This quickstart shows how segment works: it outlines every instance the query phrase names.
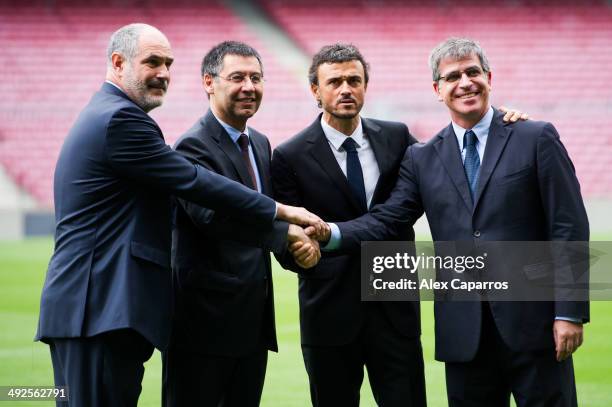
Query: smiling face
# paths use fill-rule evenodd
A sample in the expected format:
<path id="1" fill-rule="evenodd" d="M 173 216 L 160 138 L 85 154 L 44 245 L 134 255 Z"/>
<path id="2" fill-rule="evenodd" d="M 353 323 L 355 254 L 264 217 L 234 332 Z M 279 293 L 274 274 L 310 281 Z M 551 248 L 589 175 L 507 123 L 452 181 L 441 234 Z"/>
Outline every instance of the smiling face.
<path id="1" fill-rule="evenodd" d="M 366 87 L 364 69 L 360 61 L 355 60 L 338 63 L 325 63 L 320 65 L 317 72 L 318 84 L 311 84 L 311 91 L 324 110 L 324 116 L 327 122 L 334 119 L 352 119 L 358 116 L 363 106 L 366 91 Z"/>
<path id="2" fill-rule="evenodd" d="M 247 120 L 256 113 L 260 105 L 263 95 L 262 69 L 257 58 L 253 56 L 244 57 L 240 55 L 228 54 L 224 56 L 222 68 L 218 75 L 205 74 L 202 79 L 204 88 L 210 97 L 210 106 L 216 116 L 224 122 L 239 130 L 244 130 Z"/>
<path id="3" fill-rule="evenodd" d="M 118 63 L 120 67 L 120 85 L 129 97 L 138 105 L 147 112 L 161 105 L 170 81 L 170 74 L 169 70 L 173 60 L 170 44 L 163 34 L 155 30 L 146 30 L 140 35 L 136 55 L 130 60 L 126 60 L 119 54 L 113 55 L 113 65 Z"/>
<path id="4" fill-rule="evenodd" d="M 461 126 L 468 129 L 474 126 L 486 113 L 489 107 L 489 96 L 491 89 L 491 72 L 484 72 L 478 57 L 473 54 L 467 58 L 456 60 L 448 57 L 441 60 L 439 64 L 440 80 L 433 83 L 433 87 L 439 101 L 443 101 L 450 111 L 452 120 Z"/>

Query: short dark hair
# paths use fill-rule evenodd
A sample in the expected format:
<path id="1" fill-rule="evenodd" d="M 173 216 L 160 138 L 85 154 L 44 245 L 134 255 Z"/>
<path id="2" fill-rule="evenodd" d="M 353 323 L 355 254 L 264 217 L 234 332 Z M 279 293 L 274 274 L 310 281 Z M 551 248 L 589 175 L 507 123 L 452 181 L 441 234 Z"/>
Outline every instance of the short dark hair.
<path id="1" fill-rule="evenodd" d="M 357 47 L 352 44 L 340 43 L 335 43 L 335 44 L 323 46 L 313 57 L 311 65 L 309 69 L 308 75 L 310 83 L 318 85 L 317 71 L 319 66 L 325 63 L 338 63 L 347 62 L 355 60 L 361 62 L 364 70 L 365 82 L 367 85 L 369 78 L 369 73 L 368 75 L 369 65 L 360 52 Z"/>
<path id="2" fill-rule="evenodd" d="M 244 43 L 236 41 L 224 41 L 213 47 L 204 57 L 201 64 L 201 75 L 210 74 L 208 75 L 217 76 L 222 69 L 224 57 L 227 55 L 237 55 L 247 57 L 255 57 L 258 61 L 263 75 L 263 65 L 259 53 L 252 47 Z"/>

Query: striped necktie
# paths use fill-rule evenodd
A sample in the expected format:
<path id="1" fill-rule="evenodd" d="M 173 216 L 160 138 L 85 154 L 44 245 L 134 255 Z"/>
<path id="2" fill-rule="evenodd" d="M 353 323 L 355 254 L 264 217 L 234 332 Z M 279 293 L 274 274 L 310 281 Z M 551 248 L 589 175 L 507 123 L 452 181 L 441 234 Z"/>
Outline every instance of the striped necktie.
<path id="1" fill-rule="evenodd" d="M 249 143 L 249 137 L 245 134 L 241 134 L 238 139 L 238 143 L 242 154 L 242 157 L 244 161 L 250 176 L 252 184 L 251 188 L 257 191 L 257 183 L 256 178 L 252 164 L 250 158 L 248 149 Z"/>
<path id="2" fill-rule="evenodd" d="M 480 160 L 476 146 L 477 139 L 475 133 L 471 130 L 467 130 L 464 136 L 463 141 L 465 151 L 464 168 L 470 188 L 472 199 L 476 192 L 480 165 Z"/>

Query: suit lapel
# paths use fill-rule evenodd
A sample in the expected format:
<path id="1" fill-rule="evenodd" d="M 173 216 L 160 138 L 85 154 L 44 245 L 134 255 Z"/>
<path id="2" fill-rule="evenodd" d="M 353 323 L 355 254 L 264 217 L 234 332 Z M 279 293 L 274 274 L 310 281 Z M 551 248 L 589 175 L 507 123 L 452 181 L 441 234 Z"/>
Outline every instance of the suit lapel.
<path id="1" fill-rule="evenodd" d="M 248 170 L 244 162 L 240 151 L 229 135 L 217 120 L 209 109 L 208 113 L 203 120 L 203 124 L 210 130 L 210 135 L 229 159 L 239 175 L 241 183 L 252 188 L 256 188 L 252 184 Z"/>
<path id="2" fill-rule="evenodd" d="M 312 145 L 308 152 L 313 158 L 327 174 L 345 196 L 358 213 L 363 213 L 363 210 L 351 190 L 346 177 L 339 166 L 337 161 L 331 150 L 331 148 L 320 124 L 320 120 L 321 114 L 310 127 L 308 142 Z"/>
<path id="3" fill-rule="evenodd" d="M 494 170 L 500 158 L 512 131 L 512 129 L 504 126 L 501 114 L 497 111 L 496 111 L 490 127 L 482 163 L 479 174 L 474 206 L 474 212 Z"/>
<path id="4" fill-rule="evenodd" d="M 438 137 L 442 138 L 434 146 L 440 158 L 441 162 L 452 181 L 458 192 L 461 196 L 470 214 L 473 207 L 466 175 L 465 174 L 460 151 L 452 125 L 449 125 Z"/>
<path id="5" fill-rule="evenodd" d="M 388 156 L 389 148 L 389 139 L 385 135 L 381 133 L 381 128 L 375 123 L 367 119 L 362 119 L 362 126 L 375 156 L 378 166 L 380 174 L 371 202 L 371 206 L 378 202 L 379 202 L 381 179 L 385 179 L 387 178 L 393 161 Z"/>
<path id="6" fill-rule="evenodd" d="M 266 170 L 269 162 L 269 154 L 267 146 L 262 137 L 259 137 L 254 130 L 250 129 L 250 135 L 251 145 L 254 154 L 258 172 L 262 188 L 261 192 L 267 195 L 270 195 L 272 190 L 270 183 L 269 171 Z"/>

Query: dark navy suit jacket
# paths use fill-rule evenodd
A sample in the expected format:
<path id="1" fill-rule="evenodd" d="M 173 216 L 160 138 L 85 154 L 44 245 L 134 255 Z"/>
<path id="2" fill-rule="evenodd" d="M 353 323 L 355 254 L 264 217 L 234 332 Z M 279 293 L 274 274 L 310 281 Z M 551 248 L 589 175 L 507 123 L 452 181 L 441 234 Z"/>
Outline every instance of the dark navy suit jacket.
<path id="1" fill-rule="evenodd" d="M 288 253 L 277 257 L 284 267 L 298 273 L 299 283 L 301 338 L 302 344 L 316 346 L 333 346 L 344 345 L 352 341 L 362 329 L 367 310 L 366 304 L 361 302 L 360 255 L 322 252 L 322 258 L 316 267 L 307 270 L 301 269 Z M 311 125 L 275 149 L 272 162 L 272 176 L 276 199 L 280 202 L 303 207 L 327 220 L 351 220 L 361 215 L 365 212 L 352 192 L 347 180 L 334 156 L 321 126 L 320 115 Z M 410 134 L 406 124 L 362 118 L 362 127 L 370 143 L 380 170 L 380 176 L 373 195 L 371 206 L 386 201 L 396 182 L 403 153 L 408 146 L 416 141 Z M 380 306 L 392 326 L 402 335 L 412 338 L 420 336 L 420 311 L 418 302 L 382 302 L 371 306 Z M 405 225 L 396 229 L 398 240 L 414 240 L 414 232 L 411 225 Z"/>
<path id="2" fill-rule="evenodd" d="M 342 237 L 342 247 L 347 250 L 357 249 L 361 241 L 374 240 L 386 240 L 397 235 L 403 227 L 413 224 L 425 211 L 434 241 L 542 241 L 540 240 L 585 241 L 589 239 L 588 221 L 573 165 L 554 127 L 550 123 L 534 121 L 522 121 L 507 124 L 502 121 L 502 114 L 496 110 L 492 121 L 480 171 L 477 191 L 472 202 L 455 134 L 451 124 L 425 144 L 411 146 L 404 156 L 397 185 L 386 202 L 373 208 L 370 213 L 351 222 L 338 223 Z M 526 351 L 554 346 L 552 326 L 556 315 L 585 321 L 589 319 L 589 302 L 490 302 L 492 313 L 501 335 L 509 347 L 516 351 Z M 481 304 L 477 302 L 437 302 L 435 306 L 436 326 L 436 359 L 444 361 L 455 362 L 472 360 L 478 348 L 481 323 Z"/>
<path id="3" fill-rule="evenodd" d="M 85 337 L 116 329 L 129 328 L 136 330 L 157 347 L 164 348 L 169 340 L 172 301 L 171 296 L 170 249 L 171 241 L 171 195 L 176 195 L 214 209 L 223 208 L 245 216 L 245 221 L 258 225 L 272 224 L 276 204 L 269 198 L 193 164 L 165 144 L 161 130 L 151 118 L 115 86 L 105 83 L 80 114 L 65 141 L 60 153 L 55 172 L 54 187 L 56 227 L 54 252 L 50 261 L 42 294 L 37 339 Z"/>
<path id="4" fill-rule="evenodd" d="M 282 251 L 286 245 L 288 223 L 280 221 L 265 227 L 247 227 L 225 210 L 213 211 L 180 199 L 180 204 L 177 208 L 172 252 L 176 305 L 171 345 L 194 352 L 235 357 L 247 355 L 258 349 L 277 350 L 274 315 L 270 251 Z M 245 185 L 253 186 L 239 148 L 210 111 L 175 143 L 175 149 L 191 161 Z M 262 193 L 272 195 L 270 176 L 271 149 L 267 137 L 249 127 L 250 144 L 254 154 L 261 181 Z"/>

